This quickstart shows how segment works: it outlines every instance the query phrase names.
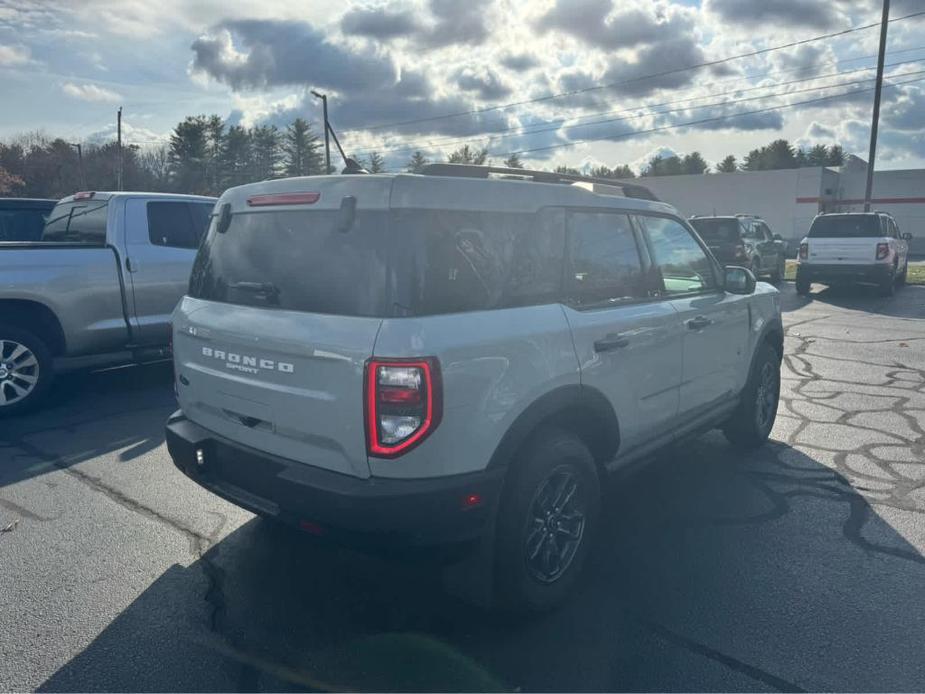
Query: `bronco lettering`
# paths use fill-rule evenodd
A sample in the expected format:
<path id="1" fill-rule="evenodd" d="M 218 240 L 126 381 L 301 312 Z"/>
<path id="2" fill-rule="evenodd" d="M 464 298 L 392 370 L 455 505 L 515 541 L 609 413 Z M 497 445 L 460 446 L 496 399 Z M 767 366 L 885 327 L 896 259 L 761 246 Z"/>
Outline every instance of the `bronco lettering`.
<path id="1" fill-rule="evenodd" d="M 202 346 L 202 355 L 208 357 L 224 361 L 226 368 L 256 374 L 261 369 L 278 371 L 284 373 L 294 373 L 294 365 L 286 362 L 278 362 L 273 360 L 223 351 L 204 346 Z M 259 369 L 255 367 L 259 364 Z"/>

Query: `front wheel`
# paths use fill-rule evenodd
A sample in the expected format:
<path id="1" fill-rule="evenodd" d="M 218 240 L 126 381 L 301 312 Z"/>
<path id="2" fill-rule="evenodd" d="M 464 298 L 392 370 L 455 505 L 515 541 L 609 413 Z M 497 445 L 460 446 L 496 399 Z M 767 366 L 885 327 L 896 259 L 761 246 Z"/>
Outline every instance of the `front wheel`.
<path id="1" fill-rule="evenodd" d="M 39 405 L 47 393 L 53 379 L 52 356 L 44 341 L 29 331 L 17 327 L 0 325 L 0 417 L 10 416 L 23 413 Z"/>
<path id="2" fill-rule="evenodd" d="M 538 612 L 556 607 L 566 599 L 579 579 L 597 523 L 600 500 L 600 485 L 594 461 L 586 445 L 577 436 L 565 431 L 551 430 L 535 438 L 516 462 L 506 483 L 498 518 L 496 545 L 496 577 L 499 601 L 502 607 L 518 612 Z"/>
<path id="3" fill-rule="evenodd" d="M 739 408 L 726 424 L 723 430 L 726 437 L 733 445 L 745 449 L 755 448 L 764 444 L 767 440 L 775 422 L 780 392 L 780 362 L 777 352 L 765 342 L 760 348 L 755 358 L 748 382 L 742 394 L 742 398 Z"/>

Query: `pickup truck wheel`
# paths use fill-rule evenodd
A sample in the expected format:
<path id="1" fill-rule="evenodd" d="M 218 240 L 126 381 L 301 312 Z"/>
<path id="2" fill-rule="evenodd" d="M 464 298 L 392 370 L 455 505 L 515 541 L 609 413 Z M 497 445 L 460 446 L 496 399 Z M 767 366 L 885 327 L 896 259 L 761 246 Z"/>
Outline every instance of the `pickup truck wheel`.
<path id="1" fill-rule="evenodd" d="M 902 272 L 897 279 L 898 286 L 903 286 L 907 283 L 908 267 L 908 260 L 904 267 Z"/>
<path id="2" fill-rule="evenodd" d="M 892 297 L 895 293 L 897 281 L 896 272 L 896 268 L 894 267 L 887 277 L 883 280 L 879 286 L 880 295 L 886 297 Z"/>
<path id="3" fill-rule="evenodd" d="M 596 528 L 600 502 L 600 485 L 594 460 L 585 444 L 576 436 L 564 431 L 552 430 L 532 440 L 512 467 L 499 510 L 496 541 L 496 576 L 499 606 L 522 614 L 554 608 L 566 599 L 579 579 Z"/>
<path id="4" fill-rule="evenodd" d="M 53 379 L 52 357 L 49 349 L 41 339 L 27 330 L 16 327 L 0 325 L 0 417 L 10 416 L 23 413 L 37 406 L 47 393 Z"/>
<path id="5" fill-rule="evenodd" d="M 740 406 L 726 424 L 723 430 L 726 437 L 733 445 L 745 449 L 755 448 L 764 444 L 767 440 L 775 422 L 780 392 L 780 361 L 776 351 L 766 343 L 761 345 L 755 359 L 748 382 L 743 392 Z"/>

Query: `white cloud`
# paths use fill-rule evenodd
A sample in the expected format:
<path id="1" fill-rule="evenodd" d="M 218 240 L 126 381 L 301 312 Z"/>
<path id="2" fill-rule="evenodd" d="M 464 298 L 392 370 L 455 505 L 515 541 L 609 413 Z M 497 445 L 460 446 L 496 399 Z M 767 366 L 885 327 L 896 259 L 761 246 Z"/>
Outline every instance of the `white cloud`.
<path id="1" fill-rule="evenodd" d="M 113 103 L 117 102 L 123 99 L 121 95 L 108 89 L 90 83 L 84 84 L 66 83 L 62 85 L 62 91 L 69 96 L 84 101 L 92 102 Z"/>
<path id="2" fill-rule="evenodd" d="M 29 64 L 31 61 L 29 48 L 22 46 L 17 46 L 0 44 L 0 67 L 14 67 Z"/>

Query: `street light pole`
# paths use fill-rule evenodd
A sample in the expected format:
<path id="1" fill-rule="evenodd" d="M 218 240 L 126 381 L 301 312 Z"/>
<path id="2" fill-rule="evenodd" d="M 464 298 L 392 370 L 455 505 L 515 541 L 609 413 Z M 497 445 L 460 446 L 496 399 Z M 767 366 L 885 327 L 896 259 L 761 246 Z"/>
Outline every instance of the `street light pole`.
<path id="1" fill-rule="evenodd" d="M 890 0 L 883 0 L 882 19 L 874 100 L 870 140 L 870 145 L 864 207 L 864 212 L 870 212 L 871 204 L 878 134 L 884 64 L 889 18 Z"/>
<path id="2" fill-rule="evenodd" d="M 323 106 L 324 136 L 325 144 L 325 149 L 326 175 L 331 173 L 330 151 L 329 130 L 330 130 L 328 118 L 327 96 L 312 89 L 311 94 L 317 98 L 321 99 Z"/>
<path id="3" fill-rule="evenodd" d="M 82 159 L 82 147 L 80 143 L 70 143 L 72 147 L 76 148 L 78 156 L 79 183 L 81 190 L 85 190 L 86 188 L 83 166 Z"/>

